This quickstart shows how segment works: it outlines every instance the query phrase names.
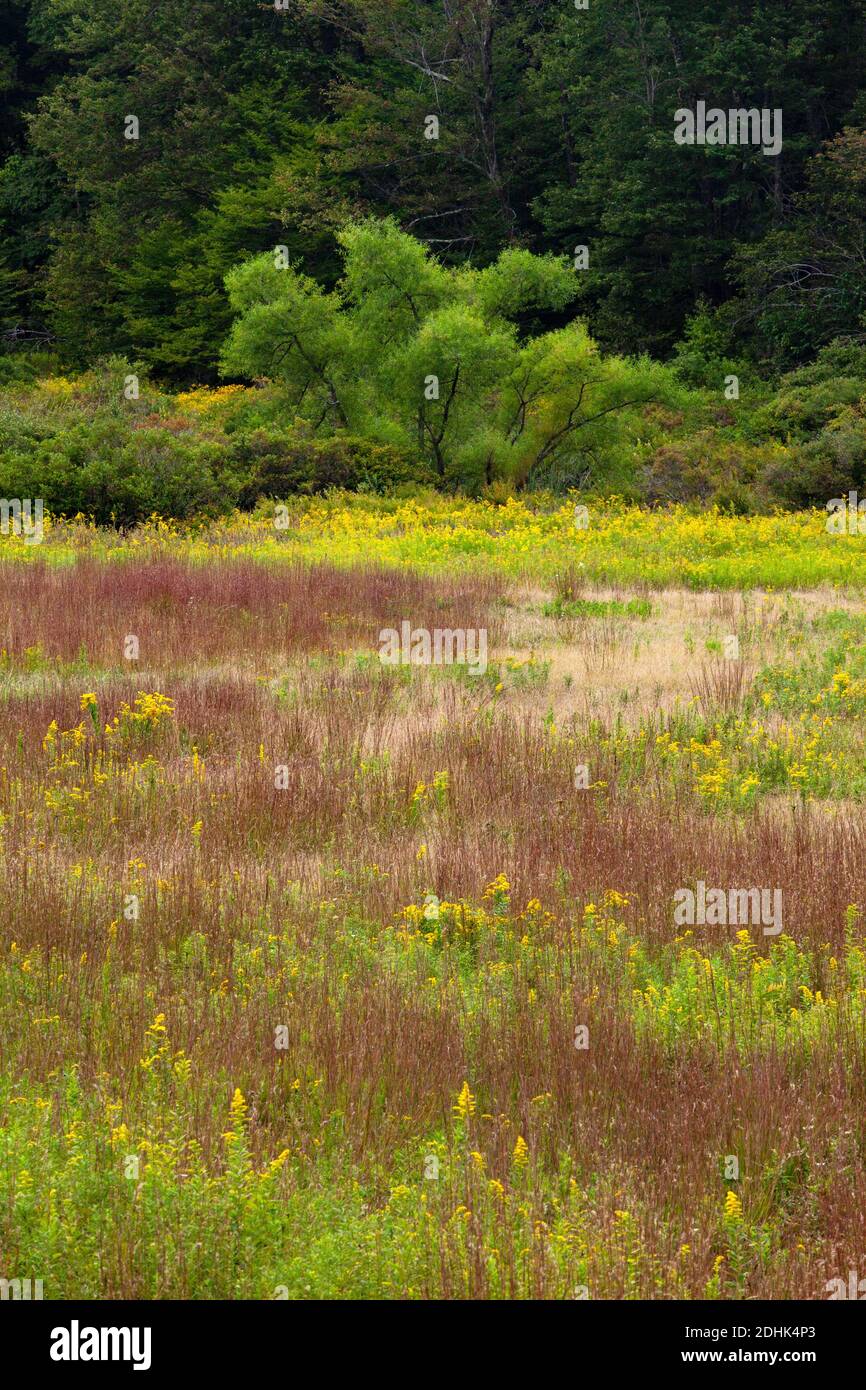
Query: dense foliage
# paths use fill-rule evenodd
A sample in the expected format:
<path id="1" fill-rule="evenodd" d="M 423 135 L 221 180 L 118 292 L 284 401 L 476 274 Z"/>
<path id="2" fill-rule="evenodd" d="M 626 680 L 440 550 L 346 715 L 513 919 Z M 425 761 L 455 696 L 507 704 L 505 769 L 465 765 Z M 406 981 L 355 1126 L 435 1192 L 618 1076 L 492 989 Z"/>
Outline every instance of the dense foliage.
<path id="1" fill-rule="evenodd" d="M 80 367 L 111 351 L 136 356 L 163 379 L 212 381 L 231 313 L 223 278 L 236 263 L 279 244 L 327 292 L 340 273 L 336 234 L 350 219 L 393 214 L 450 265 L 489 266 L 505 246 L 572 256 L 585 244 L 589 261 L 578 277 L 579 308 L 603 351 L 669 353 L 695 315 L 703 315 L 701 341 L 710 355 L 745 354 L 769 369 L 792 369 L 834 338 L 860 334 L 866 299 L 862 212 L 866 159 L 862 89 L 866 49 L 864 0 L 750 0 L 720 9 L 706 0 L 593 0 L 587 8 L 496 0 L 286 0 L 282 8 L 246 0 L 160 0 L 9 0 L 0 19 L 0 310 L 4 332 L 52 334 L 65 360 Z M 744 145 L 676 146 L 673 113 L 701 99 L 718 105 L 781 108 L 784 146 L 774 159 Z M 139 121 L 138 139 L 127 138 L 131 114 Z"/>
<path id="2" fill-rule="evenodd" d="M 177 391 L 155 385 L 142 365 L 117 356 L 100 359 L 90 371 L 57 375 L 52 357 L 18 353 L 0 357 L 0 497 L 41 498 L 51 515 L 89 515 L 102 524 L 132 525 L 151 515 L 193 519 L 254 507 L 259 500 L 346 489 L 382 495 L 435 487 L 501 502 L 521 491 L 556 494 L 575 488 L 586 499 L 615 493 L 633 502 L 714 507 L 733 515 L 826 505 L 831 499 L 866 490 L 866 346 L 838 338 L 811 362 L 767 383 L 750 375 L 739 398 L 720 390 L 726 363 L 717 363 L 715 385 L 695 382 L 695 342 L 687 344 L 672 363 L 602 354 L 581 319 L 533 336 L 518 332 L 528 306 L 564 304 L 573 293 L 573 273 L 565 263 L 512 247 L 484 270 L 446 268 L 391 222 L 353 223 L 339 235 L 345 257 L 342 277 L 330 293 L 290 266 L 278 270 L 269 252 L 241 264 L 227 277 L 236 319 L 224 346 L 222 370 L 255 380 Z"/>
<path id="3" fill-rule="evenodd" d="M 866 798 L 866 520 L 866 374 L 866 0 L 292 0 L 5 0 L 0 38 L 0 863 L 0 1295 L 93 1298 L 793 1299 L 858 1296 L 864 1241 L 866 947 L 862 809 Z M 712 140 L 678 143 L 679 132 L 718 107 Z"/>

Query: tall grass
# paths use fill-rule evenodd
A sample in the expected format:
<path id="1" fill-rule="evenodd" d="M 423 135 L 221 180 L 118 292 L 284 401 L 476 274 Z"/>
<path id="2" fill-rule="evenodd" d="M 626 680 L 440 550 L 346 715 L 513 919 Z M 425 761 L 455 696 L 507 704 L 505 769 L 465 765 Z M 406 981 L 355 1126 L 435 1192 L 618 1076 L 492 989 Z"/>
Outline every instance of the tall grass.
<path id="1" fill-rule="evenodd" d="M 495 648 L 512 595 L 503 579 L 197 557 L 171 553 L 4 566 L 0 600 L 0 837 L 4 882 L 0 912 L 0 1275 L 44 1278 L 46 1297 L 811 1297 L 863 1258 L 866 950 L 861 924 L 866 831 L 848 799 L 780 801 L 767 793 L 728 802 L 701 783 L 708 760 L 688 740 L 746 759 L 754 752 L 730 711 L 689 709 L 637 727 L 538 717 L 538 692 L 497 657 L 497 679 L 458 677 L 456 669 L 383 668 L 375 644 L 384 625 L 488 626 Z M 784 933 L 674 925 L 673 893 L 697 882 L 784 888 Z M 122 656 L 127 634 L 140 637 L 137 664 Z M 591 765 L 591 786 L 575 787 L 575 764 Z M 583 622 L 633 621 L 616 611 Z"/>

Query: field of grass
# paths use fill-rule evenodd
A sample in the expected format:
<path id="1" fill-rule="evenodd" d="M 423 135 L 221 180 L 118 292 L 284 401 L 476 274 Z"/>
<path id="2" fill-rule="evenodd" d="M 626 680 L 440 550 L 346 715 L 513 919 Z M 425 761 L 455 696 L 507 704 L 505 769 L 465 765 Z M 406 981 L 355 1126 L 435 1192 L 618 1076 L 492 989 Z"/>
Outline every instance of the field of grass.
<path id="1" fill-rule="evenodd" d="M 866 890 L 866 625 L 862 537 L 829 536 L 818 512 L 754 519 L 605 506 L 577 526 L 572 502 L 552 512 L 526 504 L 327 497 L 191 530 L 157 523 L 125 535 L 57 522 L 39 545 L 0 539 L 0 1275 L 43 1279 L 46 1298 L 824 1298 L 827 1281 L 866 1265 Z M 675 923 L 675 893 L 697 885 L 782 890 L 782 929 Z M 378 634 L 408 619 L 414 628 L 487 630 L 488 667 L 381 664 Z"/>
<path id="2" fill-rule="evenodd" d="M 0 557 L 62 564 L 83 553 L 93 558 L 125 559 L 133 555 L 175 556 L 194 563 L 221 557 L 322 562 L 342 568 L 373 563 L 437 575 L 468 573 L 552 584 L 558 574 L 574 570 L 586 583 L 630 585 L 639 589 L 672 586 L 698 591 L 739 589 L 866 588 L 866 557 L 861 536 L 828 534 L 826 512 L 782 512 L 769 516 L 745 517 L 679 507 L 655 511 L 610 500 L 585 508 L 578 518 L 575 504 L 509 498 L 501 504 L 428 495 L 403 499 L 336 493 L 305 499 L 294 498 L 276 513 L 273 504 L 194 527 L 159 520 L 123 534 L 76 523 L 46 523 L 45 543 L 36 547 L 21 536 L 0 536 Z"/>

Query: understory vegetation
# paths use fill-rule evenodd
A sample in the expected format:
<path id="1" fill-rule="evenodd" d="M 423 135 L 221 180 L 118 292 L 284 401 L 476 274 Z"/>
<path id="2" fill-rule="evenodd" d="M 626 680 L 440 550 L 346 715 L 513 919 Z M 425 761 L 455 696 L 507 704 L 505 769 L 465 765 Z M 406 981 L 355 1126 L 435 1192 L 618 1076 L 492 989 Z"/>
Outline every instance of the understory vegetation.
<path id="1" fill-rule="evenodd" d="M 278 269 L 270 253 L 242 265 L 228 277 L 237 319 L 222 353 L 225 374 L 256 380 L 172 392 L 149 383 L 141 366 L 114 356 L 79 376 L 55 375 L 51 358 L 29 355 L 0 359 L 6 378 L 0 415 L 0 495 L 42 499 L 50 513 L 127 527 L 154 514 L 177 518 L 212 517 L 259 501 L 342 489 L 404 496 L 431 489 L 500 501 L 523 494 L 611 496 L 656 507 L 678 503 L 740 515 L 821 506 L 866 486 L 866 346 L 842 339 L 823 349 L 813 365 L 786 374 L 772 387 L 755 376 L 721 375 L 715 390 L 686 383 L 680 364 L 602 355 L 581 320 L 532 336 L 520 335 L 517 322 L 535 306 L 563 306 L 575 295 L 573 270 L 552 258 L 508 250 L 486 271 L 447 270 L 392 223 L 363 223 L 344 231 L 345 275 L 330 295 L 288 266 Z M 725 400 L 725 381 L 735 382 L 737 399 Z"/>

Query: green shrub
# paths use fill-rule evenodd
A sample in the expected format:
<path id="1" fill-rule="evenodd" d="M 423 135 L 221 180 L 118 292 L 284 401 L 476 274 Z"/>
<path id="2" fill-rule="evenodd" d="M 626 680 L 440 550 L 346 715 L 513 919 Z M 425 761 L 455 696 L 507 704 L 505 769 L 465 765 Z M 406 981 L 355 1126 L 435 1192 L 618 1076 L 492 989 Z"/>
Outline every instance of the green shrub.
<path id="1" fill-rule="evenodd" d="M 723 510 L 747 511 L 755 509 L 750 495 L 761 473 L 782 453 L 783 465 L 789 461 L 786 452 L 774 444 L 756 445 L 706 430 L 672 444 L 664 444 L 656 449 L 643 474 L 643 494 L 646 501 L 655 504 L 667 502 L 718 504 Z"/>
<path id="2" fill-rule="evenodd" d="M 309 494 L 322 492 L 332 487 L 386 493 L 406 484 L 431 485 L 433 476 L 424 465 L 413 461 L 394 446 L 378 444 L 356 436 L 342 435 L 326 438 L 304 438 L 290 433 L 258 429 L 234 439 L 230 458 L 237 474 L 245 478 L 238 501 L 242 507 L 251 508 L 259 497 L 282 498 L 297 493 Z"/>
<path id="3" fill-rule="evenodd" d="M 0 356 L 0 386 L 5 386 L 21 383 L 29 383 L 35 380 L 38 375 L 38 366 L 30 357 L 22 354 L 6 354 Z"/>
<path id="4" fill-rule="evenodd" d="M 470 496 L 477 496 L 496 480 L 509 483 L 509 455 L 513 452 L 501 432 L 493 428 L 481 428 L 457 450 L 453 461 L 446 469 L 444 480 L 447 486 L 460 490 Z"/>
<path id="5" fill-rule="evenodd" d="M 759 489 L 771 500 L 793 508 L 824 507 L 831 498 L 845 495 L 850 490 L 862 491 L 866 482 L 866 421 L 848 419 L 835 428 L 824 429 L 816 438 L 806 443 L 793 446 L 789 453 L 787 467 L 775 461 L 762 472 Z"/>
<path id="6" fill-rule="evenodd" d="M 225 447 L 216 441 L 202 441 L 189 436 L 178 437 L 163 428 L 130 429 L 123 421 L 102 418 L 75 426 L 14 452 L 5 453 L 0 461 L 0 496 L 42 498 L 50 513 L 70 515 L 82 512 L 101 524 L 131 525 L 155 513 L 180 519 L 226 512 L 235 504 L 242 483 L 225 461 Z"/>
<path id="7" fill-rule="evenodd" d="M 837 340 L 822 350 L 814 362 L 782 377 L 775 395 L 763 406 L 755 411 L 748 428 L 757 438 L 775 435 L 787 439 L 803 441 L 852 412 L 861 416 L 864 412 L 863 402 L 866 397 L 866 346 Z"/>
<path id="8" fill-rule="evenodd" d="M 757 510 L 757 505 L 754 491 L 742 483 L 733 482 L 715 489 L 710 498 L 710 506 L 714 507 L 724 514 L 742 516 L 750 515 Z"/>
<path id="9" fill-rule="evenodd" d="M 679 503 L 707 500 L 712 492 L 712 483 L 703 466 L 703 459 L 690 457 L 687 446 L 679 445 L 661 445 L 655 452 L 644 472 L 644 492 L 647 501 L 653 504 L 668 502 Z"/>
<path id="10" fill-rule="evenodd" d="M 0 461 L 4 462 L 14 457 L 30 455 L 41 441 L 51 438 L 56 432 L 56 426 L 49 420 L 36 414 L 30 414 L 14 409 L 0 410 Z"/>
<path id="11" fill-rule="evenodd" d="M 749 370 L 732 352 L 733 333 L 724 307 L 715 310 L 703 299 L 686 325 L 683 338 L 677 345 L 671 364 L 682 381 L 691 388 L 704 388 L 721 393 L 727 375 L 747 376 Z"/>

